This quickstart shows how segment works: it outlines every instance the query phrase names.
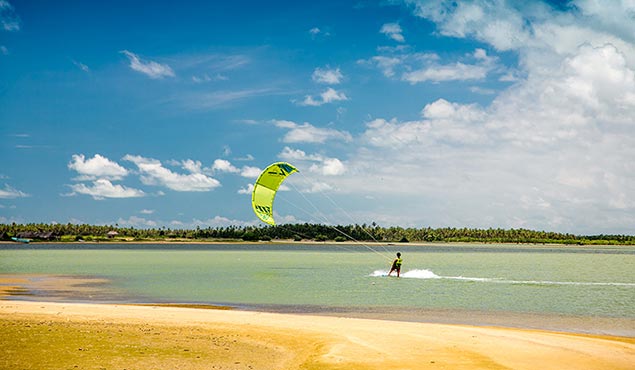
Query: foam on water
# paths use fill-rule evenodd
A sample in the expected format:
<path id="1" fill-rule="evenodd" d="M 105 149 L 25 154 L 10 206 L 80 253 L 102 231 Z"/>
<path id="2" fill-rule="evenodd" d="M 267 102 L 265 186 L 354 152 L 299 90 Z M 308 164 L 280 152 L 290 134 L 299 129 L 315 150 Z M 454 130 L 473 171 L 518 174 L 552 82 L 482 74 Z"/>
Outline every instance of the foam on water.
<path id="1" fill-rule="evenodd" d="M 411 270 L 401 273 L 400 277 L 404 278 L 423 279 L 440 279 L 443 278 L 433 273 L 432 271 L 424 269 L 414 269 L 416 270 Z M 384 277 L 388 275 L 389 270 L 376 270 L 369 276 L 376 277 Z M 391 275 L 396 277 L 396 274 Z"/>
<path id="2" fill-rule="evenodd" d="M 635 283 L 609 282 L 586 282 L 564 281 L 565 282 L 557 281 L 538 281 L 530 280 L 532 281 L 509 280 L 498 280 L 495 282 L 503 283 L 525 285 L 567 285 L 590 286 L 614 286 L 635 287 Z"/>
<path id="3" fill-rule="evenodd" d="M 612 286 L 635 287 L 635 283 L 611 282 L 586 282 L 564 281 L 551 281 L 529 280 L 512 280 L 501 278 L 466 277 L 462 276 L 440 276 L 434 273 L 433 271 L 425 269 L 415 269 L 404 272 L 400 274 L 400 278 L 421 279 L 439 279 L 465 281 L 478 282 L 507 284 L 530 285 L 568 285 L 591 286 Z M 388 270 L 376 270 L 368 276 L 375 277 L 386 277 L 388 274 Z M 396 276 L 396 273 L 390 276 Z"/>

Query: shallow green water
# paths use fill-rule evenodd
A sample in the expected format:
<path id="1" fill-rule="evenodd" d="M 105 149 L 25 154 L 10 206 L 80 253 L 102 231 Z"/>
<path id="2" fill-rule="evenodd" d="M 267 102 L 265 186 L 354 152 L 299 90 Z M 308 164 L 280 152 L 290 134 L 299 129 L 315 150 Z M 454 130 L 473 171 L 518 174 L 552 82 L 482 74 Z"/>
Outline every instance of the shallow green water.
<path id="1" fill-rule="evenodd" d="M 293 246 L 169 246 L 170 250 L 158 249 L 166 247 L 139 245 L 80 246 L 74 245 L 21 248 L 11 245 L 0 246 L 0 273 L 28 273 L 107 277 L 118 294 L 114 300 L 132 302 L 188 302 L 253 306 L 275 306 L 361 309 L 374 307 L 487 311 L 635 318 L 635 247 L 595 248 L 585 247 L 533 248 L 509 246 L 455 246 L 429 247 L 399 246 L 405 260 L 400 279 L 380 276 L 387 272 L 392 255 L 379 248 L 386 258 L 364 248 L 332 246 L 303 247 Z"/>

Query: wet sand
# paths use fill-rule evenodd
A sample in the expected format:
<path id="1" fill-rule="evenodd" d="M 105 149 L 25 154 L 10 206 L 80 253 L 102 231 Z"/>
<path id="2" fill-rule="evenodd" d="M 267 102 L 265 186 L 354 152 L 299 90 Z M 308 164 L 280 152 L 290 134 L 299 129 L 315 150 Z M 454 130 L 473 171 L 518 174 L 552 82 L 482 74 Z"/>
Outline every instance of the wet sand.
<path id="1" fill-rule="evenodd" d="M 0 359 L 0 368 L 27 368 L 50 369 L 73 368 L 125 368 L 144 369 L 167 368 L 190 369 L 436 369 L 442 368 L 461 369 L 583 369 L 632 369 L 635 362 L 635 338 L 582 335 L 541 331 L 332 317 L 176 307 L 12 301 L 0 301 L 0 351 L 4 354 Z"/>

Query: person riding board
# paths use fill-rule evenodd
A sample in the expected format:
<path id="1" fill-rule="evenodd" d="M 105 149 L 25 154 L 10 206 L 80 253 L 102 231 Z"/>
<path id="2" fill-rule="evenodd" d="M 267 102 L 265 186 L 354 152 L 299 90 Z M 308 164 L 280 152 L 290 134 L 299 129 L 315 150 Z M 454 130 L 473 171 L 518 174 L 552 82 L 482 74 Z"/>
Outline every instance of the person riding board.
<path id="1" fill-rule="evenodd" d="M 388 274 L 389 277 L 393 271 L 396 271 L 397 273 L 397 277 L 399 277 L 402 264 L 403 261 L 401 257 L 401 253 L 399 252 L 396 253 L 397 258 L 393 261 L 390 272 Z"/>

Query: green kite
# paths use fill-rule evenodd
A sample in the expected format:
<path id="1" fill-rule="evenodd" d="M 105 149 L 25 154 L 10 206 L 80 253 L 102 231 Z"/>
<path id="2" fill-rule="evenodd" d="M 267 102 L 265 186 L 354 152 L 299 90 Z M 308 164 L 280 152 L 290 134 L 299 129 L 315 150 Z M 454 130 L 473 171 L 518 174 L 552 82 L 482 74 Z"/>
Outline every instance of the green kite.
<path id="1" fill-rule="evenodd" d="M 268 166 L 260 175 L 256 181 L 252 193 L 252 205 L 254 212 L 260 220 L 271 225 L 275 225 L 273 214 L 273 204 L 275 196 L 282 182 L 291 174 L 298 171 L 295 167 L 288 163 L 284 162 L 277 162 Z"/>

